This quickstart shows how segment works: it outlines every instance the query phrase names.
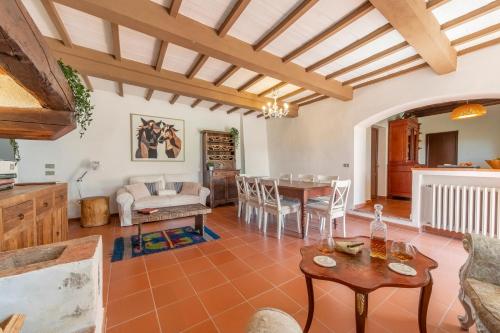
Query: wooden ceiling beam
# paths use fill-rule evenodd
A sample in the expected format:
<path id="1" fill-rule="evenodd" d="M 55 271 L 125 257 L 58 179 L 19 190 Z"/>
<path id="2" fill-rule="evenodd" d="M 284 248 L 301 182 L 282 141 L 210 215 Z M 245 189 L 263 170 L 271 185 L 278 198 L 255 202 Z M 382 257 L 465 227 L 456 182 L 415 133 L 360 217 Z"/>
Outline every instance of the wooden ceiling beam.
<path id="1" fill-rule="evenodd" d="M 315 103 L 326 99 L 330 97 L 327 96 L 322 96 L 315 98 L 304 102 L 300 104 L 298 104 L 299 109 L 300 107 Z"/>
<path id="2" fill-rule="evenodd" d="M 231 108 L 231 109 L 227 111 L 227 114 L 230 114 L 239 110 L 241 108 L 235 107 Z"/>
<path id="3" fill-rule="evenodd" d="M 500 0 L 496 0 L 488 4 L 461 16 L 444 23 L 441 25 L 441 29 L 444 31 L 451 29 L 457 26 L 468 22 L 474 19 L 476 19 L 498 9 L 500 6 Z"/>
<path id="4" fill-rule="evenodd" d="M 352 71 L 359 68 L 369 64 L 382 58 L 392 54 L 401 50 L 409 46 L 408 42 L 402 42 L 389 48 L 379 52 L 371 56 L 353 64 L 345 67 L 339 70 L 325 76 L 326 79 L 331 79 Z"/>
<path id="5" fill-rule="evenodd" d="M 288 84 L 287 82 L 280 82 L 278 83 L 267 89 L 266 89 L 258 94 L 259 97 L 261 97 L 265 96 L 275 90 L 277 90 Z"/>
<path id="6" fill-rule="evenodd" d="M 210 111 L 214 111 L 220 108 L 222 105 L 221 103 L 218 103 L 214 104 L 211 108 L 210 106 Z"/>
<path id="7" fill-rule="evenodd" d="M 148 89 L 146 95 L 145 94 L 145 98 L 147 101 L 151 101 L 149 100 L 151 99 L 154 92 L 154 90 L 152 89 Z"/>
<path id="8" fill-rule="evenodd" d="M 161 71 L 165 56 L 166 56 L 167 46 L 168 48 L 168 42 L 166 41 L 161 41 L 160 49 L 156 58 L 155 69 L 157 71 Z M 148 89 L 148 91 L 146 95 L 146 100 L 150 100 L 152 96 L 154 91 L 152 89 Z"/>
<path id="9" fill-rule="evenodd" d="M 428 10 L 432 10 L 447 3 L 451 1 L 452 0 L 430 0 L 426 3 L 426 7 Z"/>
<path id="10" fill-rule="evenodd" d="M 178 15 L 182 2 L 182 0 L 172 0 L 171 5 L 169 9 L 169 15 L 175 17 Z"/>
<path id="11" fill-rule="evenodd" d="M 124 90 L 123 83 L 121 82 L 117 82 L 117 93 L 120 97 L 124 97 Z"/>
<path id="12" fill-rule="evenodd" d="M 226 36 L 228 32 L 243 12 L 247 6 L 250 2 L 250 0 L 238 0 L 234 5 L 231 10 L 230 12 L 225 19 L 221 24 L 217 32 L 220 37 L 222 37 Z"/>
<path id="13" fill-rule="evenodd" d="M 170 104 L 172 105 L 178 100 L 179 96 L 178 94 L 174 94 L 169 101 Z"/>
<path id="14" fill-rule="evenodd" d="M 186 77 L 190 79 L 194 78 L 199 71 L 208 59 L 208 56 L 201 54 L 200 54 L 193 64 L 191 68 L 186 76 Z"/>
<path id="15" fill-rule="evenodd" d="M 117 60 L 112 56 L 106 53 L 74 45 L 73 49 L 66 47 L 56 39 L 46 38 L 47 43 L 56 58 L 61 58 L 66 63 L 81 72 L 91 76 L 171 93 L 247 109 L 259 109 L 270 100 L 247 92 L 239 92 L 235 89 L 223 86 L 217 87 L 210 82 L 197 79 L 187 79 L 184 75 L 166 70 L 156 71 L 152 66 L 127 59 Z M 290 116 L 297 116 L 297 105 L 290 104 Z"/>
<path id="16" fill-rule="evenodd" d="M 278 57 L 266 52 L 256 52 L 250 44 L 229 36 L 220 37 L 215 30 L 183 15 L 171 16 L 166 13 L 163 6 L 148 0 L 121 0 L 118 7 L 115 0 L 54 0 L 59 3 L 117 24 L 149 35 L 162 40 L 166 40 L 180 46 L 188 48 L 205 55 L 216 58 L 234 65 L 254 71 L 322 94 L 343 100 L 352 100 L 352 88 L 343 86 L 334 80 L 325 80 L 323 76 L 316 73 L 305 73 L 302 67 L 293 63 L 285 63 Z"/>
<path id="17" fill-rule="evenodd" d="M 201 99 L 197 99 L 191 104 L 191 108 L 194 108 L 201 102 L 203 101 Z"/>
<path id="18" fill-rule="evenodd" d="M 481 49 L 495 45 L 500 44 L 500 37 L 493 39 L 486 42 L 481 43 L 470 47 L 465 49 L 460 50 L 458 53 L 459 56 L 467 54 Z"/>
<path id="19" fill-rule="evenodd" d="M 450 42 L 446 35 L 441 31 L 441 27 L 432 12 L 427 9 L 424 1 L 408 0 L 389 1 L 383 0 L 369 0 L 386 18 L 389 22 L 421 56 L 437 74 L 445 74 L 456 70 L 457 55 L 455 50 L 450 44 Z"/>
<path id="20" fill-rule="evenodd" d="M 251 114 L 257 111 L 253 110 L 250 110 L 248 111 L 247 111 L 242 115 L 246 116 Z"/>
<path id="21" fill-rule="evenodd" d="M 59 14 L 58 13 L 52 0 L 42 0 L 42 3 L 50 19 L 54 25 L 65 46 L 72 47 L 73 45 L 69 34 Z"/>
<path id="22" fill-rule="evenodd" d="M 451 43 L 452 46 L 455 46 L 460 45 L 479 38 L 489 35 L 498 31 L 500 31 L 500 23 L 493 25 L 470 34 L 464 36 L 454 40 Z"/>
<path id="23" fill-rule="evenodd" d="M 259 118 L 264 117 L 264 114 L 261 113 L 257 115 L 256 118 Z"/>
<path id="24" fill-rule="evenodd" d="M 239 70 L 239 67 L 234 65 L 232 65 L 219 77 L 218 77 L 214 83 L 215 86 L 219 86 L 221 85 L 228 79 L 237 71 Z"/>
<path id="25" fill-rule="evenodd" d="M 278 98 L 278 101 L 282 101 L 294 96 L 301 93 L 306 90 L 303 88 L 299 88 Z"/>
<path id="26" fill-rule="evenodd" d="M 366 1 L 351 12 L 335 23 L 314 37 L 303 45 L 296 49 L 291 52 L 282 59 L 283 63 L 287 63 L 291 61 L 317 45 L 338 32 L 369 12 L 374 9 L 369 1 Z"/>
<path id="27" fill-rule="evenodd" d="M 322 96 L 318 93 L 314 93 L 309 95 L 293 101 L 293 103 L 298 105 L 304 102 L 317 97 Z"/>
<path id="28" fill-rule="evenodd" d="M 313 71 L 322 67 L 347 54 L 354 51 L 393 30 L 392 24 L 388 23 L 378 28 L 367 35 L 361 38 L 350 44 L 338 51 L 322 59 L 307 67 L 306 70 L 308 72 Z"/>
<path id="29" fill-rule="evenodd" d="M 391 74 L 370 80 L 357 85 L 353 85 L 353 89 L 356 89 L 371 85 L 376 83 L 398 77 L 403 75 L 420 69 L 429 67 L 428 63 L 423 63 L 418 65 L 410 67 L 398 72 L 392 73 Z"/>
<path id="30" fill-rule="evenodd" d="M 258 74 L 236 89 L 239 91 L 244 91 L 265 78 L 265 75 L 261 74 Z"/>
<path id="31" fill-rule="evenodd" d="M 319 1 L 317 0 L 303 0 L 289 15 L 280 22 L 268 33 L 257 42 L 254 46 L 254 50 L 260 51 L 277 38 L 307 12 Z"/>
<path id="32" fill-rule="evenodd" d="M 121 60 L 121 49 L 119 33 L 119 27 L 116 23 L 111 23 L 112 41 L 112 51 L 114 56 L 116 60 Z"/>
<path id="33" fill-rule="evenodd" d="M 89 78 L 86 74 L 80 73 L 81 76 L 84 81 L 85 85 L 89 91 L 90 90 L 92 92 L 94 91 L 93 87 Z"/>

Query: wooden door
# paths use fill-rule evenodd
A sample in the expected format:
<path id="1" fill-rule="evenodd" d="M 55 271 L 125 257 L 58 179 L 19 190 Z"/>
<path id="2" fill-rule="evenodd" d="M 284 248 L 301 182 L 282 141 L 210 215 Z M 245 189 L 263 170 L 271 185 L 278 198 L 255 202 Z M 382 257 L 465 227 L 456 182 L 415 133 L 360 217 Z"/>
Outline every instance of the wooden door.
<path id="1" fill-rule="evenodd" d="M 379 132 L 377 128 L 373 127 L 371 129 L 371 198 L 373 199 L 377 198 L 378 194 L 378 150 Z"/>
<path id="2" fill-rule="evenodd" d="M 426 163 L 427 167 L 435 168 L 439 165 L 448 164 L 456 165 L 458 158 L 458 131 L 452 131 L 446 132 L 432 133 L 426 134 Z"/>

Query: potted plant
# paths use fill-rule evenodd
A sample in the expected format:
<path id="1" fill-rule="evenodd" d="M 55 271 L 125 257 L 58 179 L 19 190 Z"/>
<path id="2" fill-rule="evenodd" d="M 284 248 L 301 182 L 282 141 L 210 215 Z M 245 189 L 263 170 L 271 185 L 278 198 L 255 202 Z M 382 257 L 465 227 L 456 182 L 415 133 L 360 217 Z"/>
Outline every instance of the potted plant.
<path id="1" fill-rule="evenodd" d="M 229 132 L 234 141 L 235 148 L 237 148 L 239 145 L 239 130 L 233 127 L 231 128 L 230 128 Z"/>
<path id="2" fill-rule="evenodd" d="M 207 169 L 210 170 L 214 170 L 215 168 L 215 163 L 213 162 L 207 162 L 206 165 L 207 165 Z"/>

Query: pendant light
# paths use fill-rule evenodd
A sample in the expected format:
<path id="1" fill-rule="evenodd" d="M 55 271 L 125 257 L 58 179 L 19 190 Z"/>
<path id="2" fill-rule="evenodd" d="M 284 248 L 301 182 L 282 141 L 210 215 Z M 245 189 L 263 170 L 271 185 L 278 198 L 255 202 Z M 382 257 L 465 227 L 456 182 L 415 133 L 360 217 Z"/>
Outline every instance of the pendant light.
<path id="1" fill-rule="evenodd" d="M 450 116 L 451 120 L 457 120 L 470 118 L 479 117 L 484 115 L 488 112 L 487 111 L 483 105 L 475 103 L 468 104 L 470 103 L 466 103 L 455 108 L 452 112 Z"/>

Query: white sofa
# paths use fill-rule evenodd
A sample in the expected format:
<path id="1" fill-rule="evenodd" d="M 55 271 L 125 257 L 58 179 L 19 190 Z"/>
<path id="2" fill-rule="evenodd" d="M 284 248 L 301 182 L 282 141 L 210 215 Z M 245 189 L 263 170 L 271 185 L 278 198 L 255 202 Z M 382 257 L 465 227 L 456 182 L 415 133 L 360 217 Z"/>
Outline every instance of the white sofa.
<path id="1" fill-rule="evenodd" d="M 132 226 L 132 210 L 147 208 L 157 208 L 193 204 L 199 203 L 206 204 L 206 200 L 210 192 L 209 188 L 201 187 L 197 196 L 193 195 L 178 194 L 174 195 L 157 195 L 144 198 L 134 201 L 134 197 L 129 193 L 125 187 L 118 189 L 116 198 L 121 226 Z M 147 183 L 160 182 L 159 191 L 165 190 L 165 184 L 172 182 L 198 182 L 198 178 L 197 174 L 168 174 L 164 175 L 152 175 L 131 177 L 128 184 L 143 183 Z"/>

